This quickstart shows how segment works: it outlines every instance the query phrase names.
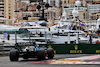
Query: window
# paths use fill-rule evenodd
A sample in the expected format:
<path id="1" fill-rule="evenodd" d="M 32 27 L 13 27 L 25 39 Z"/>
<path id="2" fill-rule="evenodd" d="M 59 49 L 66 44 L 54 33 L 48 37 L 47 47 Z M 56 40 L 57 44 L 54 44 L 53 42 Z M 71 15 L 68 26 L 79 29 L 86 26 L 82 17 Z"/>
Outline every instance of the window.
<path id="1" fill-rule="evenodd" d="M 66 1 L 63 2 L 66 3 Z"/>
<path id="2" fill-rule="evenodd" d="M 2 3 L 0 3 L 0 5 L 5 5 Z"/>
<path id="3" fill-rule="evenodd" d="M 5 16 L 0 16 L 0 17 L 4 17 Z"/>

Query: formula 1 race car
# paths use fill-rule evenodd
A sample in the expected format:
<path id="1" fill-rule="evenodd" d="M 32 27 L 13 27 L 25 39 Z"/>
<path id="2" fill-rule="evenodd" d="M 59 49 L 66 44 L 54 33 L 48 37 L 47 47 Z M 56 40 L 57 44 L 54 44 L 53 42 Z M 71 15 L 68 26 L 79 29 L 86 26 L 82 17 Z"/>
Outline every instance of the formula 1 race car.
<path id="1" fill-rule="evenodd" d="M 54 55 L 54 51 L 53 48 L 41 47 L 40 47 L 37 45 L 33 45 L 33 43 L 22 44 L 24 43 L 18 44 L 18 42 L 15 46 L 15 49 L 10 50 L 10 54 L 9 55 L 10 61 L 18 61 L 20 56 L 21 57 L 24 59 L 33 58 L 37 58 L 39 60 L 45 60 L 47 56 L 49 60 L 50 59 L 53 59 Z"/>

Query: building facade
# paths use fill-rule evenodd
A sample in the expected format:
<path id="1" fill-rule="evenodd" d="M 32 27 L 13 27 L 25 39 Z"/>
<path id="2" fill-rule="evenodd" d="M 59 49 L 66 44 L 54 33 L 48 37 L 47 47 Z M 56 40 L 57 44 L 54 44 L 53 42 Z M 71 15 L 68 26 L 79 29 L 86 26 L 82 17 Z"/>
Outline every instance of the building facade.
<path id="1" fill-rule="evenodd" d="M 93 2 L 100 1 L 100 0 L 86 0 L 84 1 L 91 2 L 92 1 Z"/>
<path id="2" fill-rule="evenodd" d="M 61 8 L 49 8 L 49 9 L 44 11 L 44 16 L 48 21 L 53 22 L 54 22 L 54 20 L 58 19 L 59 16 L 61 16 Z M 42 12 L 40 11 L 41 12 L 37 11 L 33 13 L 33 14 L 34 17 L 38 17 L 42 16 Z"/>
<path id="3" fill-rule="evenodd" d="M 4 0 L 0 0 L 0 18 L 4 18 Z M 4 23 L 4 21 L 0 21 L 0 23 Z"/>
<path id="4" fill-rule="evenodd" d="M 50 6 L 62 7 L 61 6 L 61 0 L 44 0 L 42 1 L 47 3 L 48 2 Z"/>
<path id="5" fill-rule="evenodd" d="M 100 16 L 100 11 L 96 12 L 91 13 L 90 17 L 92 21 L 93 20 L 97 20 Z"/>
<path id="6" fill-rule="evenodd" d="M 1 7 L 0 11 L 0 15 L 1 13 L 0 17 L 9 19 L 13 19 L 14 17 L 14 10 L 15 0 L 0 0 L 0 9 Z M 12 21 L 0 21 L 1 23 L 8 24 L 12 24 Z"/>
<path id="7" fill-rule="evenodd" d="M 27 3 L 26 2 L 22 2 L 19 1 L 15 2 L 15 11 L 26 11 L 27 7 Z"/>
<path id="8" fill-rule="evenodd" d="M 72 13 L 73 9 L 77 10 L 78 10 L 79 14 L 79 19 L 87 19 L 87 8 L 85 7 L 80 7 L 77 9 L 77 7 L 72 7 L 68 8 L 64 8 L 63 11 L 64 12 L 65 11 L 69 19 L 72 19 L 73 17 Z"/>
<path id="9" fill-rule="evenodd" d="M 13 19 L 14 17 L 14 10 L 15 0 L 4 0 L 4 18 Z M 12 22 L 13 21 L 7 21 L 6 24 L 9 25 L 10 24 L 11 26 Z"/>
<path id="10" fill-rule="evenodd" d="M 65 4 L 74 4 L 75 2 L 75 0 L 61 0 L 62 4 L 61 3 L 62 8 L 65 8 L 63 7 L 67 5 Z"/>
<path id="11" fill-rule="evenodd" d="M 30 0 L 18 0 L 22 2 L 30 3 Z"/>
<path id="12" fill-rule="evenodd" d="M 91 13 L 100 11 L 100 4 L 91 4 L 93 5 L 88 4 L 87 7 L 87 18 L 90 19 L 91 17 L 90 18 Z"/>

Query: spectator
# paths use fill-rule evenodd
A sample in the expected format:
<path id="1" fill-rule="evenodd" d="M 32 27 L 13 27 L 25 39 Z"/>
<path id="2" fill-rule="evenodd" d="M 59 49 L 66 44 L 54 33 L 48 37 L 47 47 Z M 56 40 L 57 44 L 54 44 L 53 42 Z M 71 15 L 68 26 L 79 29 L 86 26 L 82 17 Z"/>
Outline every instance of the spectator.
<path id="1" fill-rule="evenodd" d="M 10 36 L 9 33 L 7 39 L 10 40 Z"/>
<path id="2" fill-rule="evenodd" d="M 75 26 L 71 25 L 70 30 L 73 30 L 73 27 Z"/>
<path id="3" fill-rule="evenodd" d="M 93 38 L 92 34 L 90 34 L 86 37 L 88 37 L 88 40 L 90 44 L 92 44 L 92 40 Z"/>
<path id="4" fill-rule="evenodd" d="M 51 42 L 50 41 L 48 38 L 47 43 L 47 44 Z"/>
<path id="5" fill-rule="evenodd" d="M 43 37 L 43 35 L 41 31 L 40 33 L 40 37 Z"/>

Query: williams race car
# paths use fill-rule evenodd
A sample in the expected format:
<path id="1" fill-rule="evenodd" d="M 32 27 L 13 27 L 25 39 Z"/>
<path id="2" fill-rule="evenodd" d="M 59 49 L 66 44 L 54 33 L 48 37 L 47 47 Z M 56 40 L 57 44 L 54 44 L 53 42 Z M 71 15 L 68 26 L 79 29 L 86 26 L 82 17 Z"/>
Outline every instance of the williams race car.
<path id="1" fill-rule="evenodd" d="M 15 44 L 15 48 L 11 50 L 10 49 L 10 54 L 9 55 L 10 61 L 18 61 L 20 56 L 21 57 L 24 59 L 33 58 L 37 58 L 39 60 L 45 60 L 47 56 L 49 60 L 50 59 L 53 59 L 54 55 L 54 51 L 53 48 L 41 47 L 40 47 L 34 43 L 26 43 L 28 44 L 24 43 L 17 44 L 19 43 Z"/>

